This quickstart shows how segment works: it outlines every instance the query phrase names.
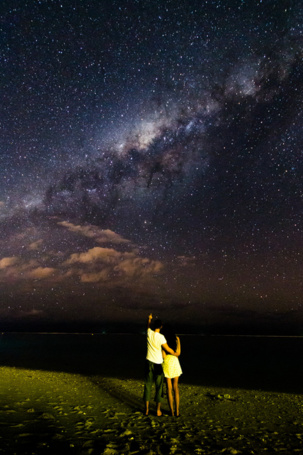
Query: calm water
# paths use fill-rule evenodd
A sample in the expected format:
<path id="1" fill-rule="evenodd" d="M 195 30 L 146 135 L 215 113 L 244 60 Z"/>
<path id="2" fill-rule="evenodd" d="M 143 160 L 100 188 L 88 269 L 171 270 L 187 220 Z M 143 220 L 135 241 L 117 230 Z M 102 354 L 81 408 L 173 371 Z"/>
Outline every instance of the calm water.
<path id="1" fill-rule="evenodd" d="M 286 392 L 303 393 L 303 337 L 253 337 L 180 335 L 182 350 L 180 360 L 184 373 L 180 379 L 183 383 L 207 386 L 259 389 Z M 146 343 L 144 334 L 48 334 L 26 333 L 3 333 L 0 337 L 0 365 L 22 368 L 39 369 L 54 371 L 63 371 L 88 375 L 116 376 L 143 380 L 143 369 L 146 350 Z"/>

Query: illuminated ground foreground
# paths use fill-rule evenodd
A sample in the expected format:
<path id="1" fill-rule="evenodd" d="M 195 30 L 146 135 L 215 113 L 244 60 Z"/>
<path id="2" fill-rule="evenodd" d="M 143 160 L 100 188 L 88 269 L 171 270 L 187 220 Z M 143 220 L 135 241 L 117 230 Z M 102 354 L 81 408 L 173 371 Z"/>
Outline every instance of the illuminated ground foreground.
<path id="1" fill-rule="evenodd" d="M 225 453 L 230 454 L 303 453 L 303 425 L 302 402 L 301 395 L 247 390 L 223 389 L 180 384 L 182 417 L 173 419 L 167 415 L 161 418 L 155 418 L 152 407 L 150 417 L 143 417 L 141 400 L 143 385 L 139 380 L 124 380 L 115 378 L 85 377 L 80 375 L 57 372 L 0 367 L 0 453 L 11 454 L 53 454 L 57 453 L 98 454 L 114 455 L 119 454 L 179 454 L 183 453 L 210 454 Z M 166 404 L 162 408 L 168 410 Z"/>

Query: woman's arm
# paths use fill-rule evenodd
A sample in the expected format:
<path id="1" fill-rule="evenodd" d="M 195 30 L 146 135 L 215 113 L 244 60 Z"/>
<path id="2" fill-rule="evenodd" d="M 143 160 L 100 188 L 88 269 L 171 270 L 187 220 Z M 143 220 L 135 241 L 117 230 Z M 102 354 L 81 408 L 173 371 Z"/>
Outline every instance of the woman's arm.
<path id="1" fill-rule="evenodd" d="M 181 347 L 180 338 L 178 337 L 176 337 L 177 340 L 176 353 L 177 356 L 180 356 L 181 352 Z"/>

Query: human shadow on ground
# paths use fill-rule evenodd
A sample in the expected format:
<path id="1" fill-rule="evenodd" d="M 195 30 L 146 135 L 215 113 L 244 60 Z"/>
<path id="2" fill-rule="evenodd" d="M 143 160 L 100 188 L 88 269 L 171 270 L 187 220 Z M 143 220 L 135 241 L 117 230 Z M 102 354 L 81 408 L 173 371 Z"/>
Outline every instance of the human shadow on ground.
<path id="1" fill-rule="evenodd" d="M 116 378 L 105 378 L 97 376 L 94 376 L 90 378 L 92 382 L 108 394 L 120 402 L 125 404 L 133 411 L 143 412 L 143 398 L 137 393 L 130 391 L 128 387 L 123 387 L 120 382 L 118 384 Z"/>

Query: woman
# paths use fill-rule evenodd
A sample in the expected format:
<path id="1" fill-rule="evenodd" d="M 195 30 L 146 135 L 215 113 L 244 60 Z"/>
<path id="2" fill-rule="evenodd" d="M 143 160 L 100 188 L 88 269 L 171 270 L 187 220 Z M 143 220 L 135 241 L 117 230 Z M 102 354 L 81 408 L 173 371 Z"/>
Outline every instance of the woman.
<path id="1" fill-rule="evenodd" d="M 182 371 L 178 357 L 181 353 L 181 346 L 179 337 L 177 337 L 171 327 L 167 325 L 164 328 L 163 333 L 166 339 L 168 345 L 175 351 L 177 356 L 175 356 L 168 354 L 163 350 L 162 351 L 163 358 L 164 360 L 162 365 L 165 378 L 166 378 L 167 388 L 168 402 L 171 413 L 171 415 L 179 417 L 179 392 L 178 383 L 179 377 L 182 373 Z M 174 410 L 174 403 L 175 405 L 175 413 Z M 174 400 L 173 397 L 173 391 L 174 393 Z"/>

